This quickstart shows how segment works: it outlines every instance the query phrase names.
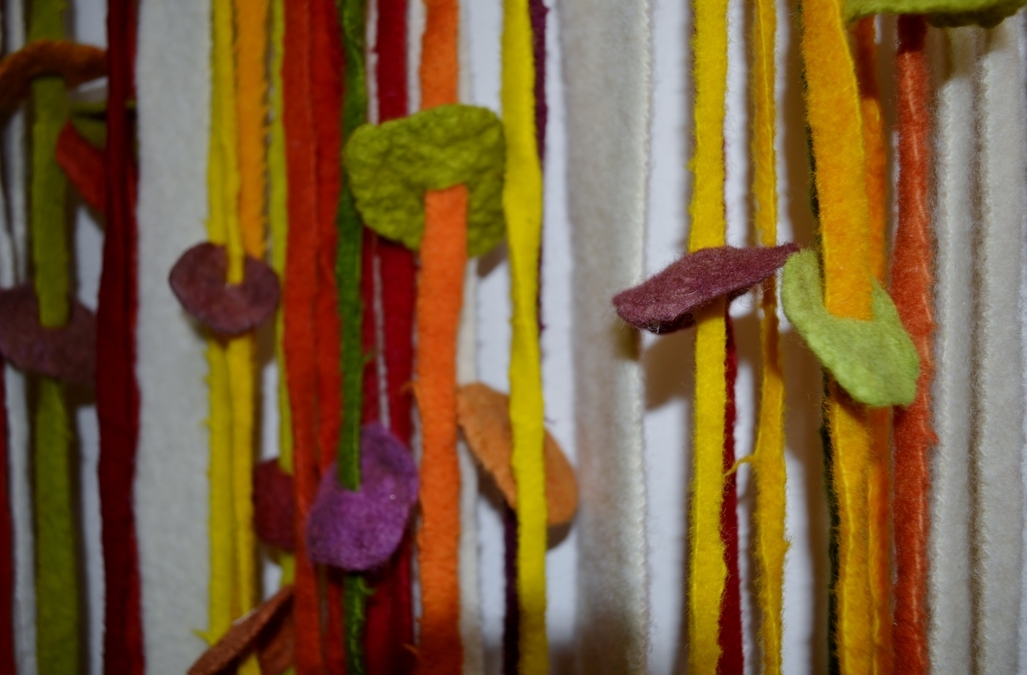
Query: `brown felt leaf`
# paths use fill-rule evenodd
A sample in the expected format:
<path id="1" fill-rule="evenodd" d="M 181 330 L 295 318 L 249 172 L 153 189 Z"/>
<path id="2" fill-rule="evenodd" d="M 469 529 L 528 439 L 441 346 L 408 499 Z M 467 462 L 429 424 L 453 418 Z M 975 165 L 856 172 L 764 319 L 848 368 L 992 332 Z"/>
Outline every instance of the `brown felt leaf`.
<path id="1" fill-rule="evenodd" d="M 186 311 L 216 333 L 225 336 L 235 336 L 255 328 L 273 316 L 279 300 L 280 290 L 277 274 L 267 264 L 249 256 L 245 259 L 243 280 L 241 284 L 226 284 L 228 257 L 224 246 L 206 242 L 190 248 L 181 256 L 172 269 L 169 278 L 172 290 Z"/>
<path id="2" fill-rule="evenodd" d="M 283 622 L 279 620 L 290 606 L 293 598 L 293 586 L 288 584 L 250 613 L 236 621 L 222 638 L 201 655 L 188 671 L 188 675 L 216 675 L 227 672 L 236 666 L 239 660 L 255 650 L 263 640 L 266 629 L 283 628 Z"/>
<path id="3" fill-rule="evenodd" d="M 723 247 L 703 249 L 686 255 L 643 283 L 616 295 L 613 300 L 618 315 L 625 321 L 635 327 L 657 333 L 666 333 L 689 327 L 694 324 L 694 312 L 721 296 L 735 297 L 774 274 L 799 248 L 795 243 L 780 246 L 763 248 L 745 248 Z"/>
<path id="4" fill-rule="evenodd" d="M 30 283 L 21 286 L 0 290 L 0 353 L 19 369 L 45 375 L 72 383 L 90 385 L 95 382 L 96 328 L 96 316 L 79 302 L 72 302 L 69 323 L 61 328 L 44 328 L 39 321 L 39 310 L 34 288 Z"/>
<path id="5" fill-rule="evenodd" d="M 277 459 L 272 459 L 260 463 L 254 468 L 253 479 L 254 524 L 257 535 L 265 543 L 290 552 L 295 549 L 295 502 L 293 477 L 281 470 Z"/>
<path id="6" fill-rule="evenodd" d="M 261 675 L 281 675 L 291 668 L 294 662 L 295 636 L 291 612 L 284 612 L 262 631 L 258 639 L 258 659 Z"/>
<path id="7" fill-rule="evenodd" d="M 28 95 L 31 81 L 38 76 L 55 75 L 63 78 L 68 87 L 75 87 L 86 82 L 105 76 L 107 72 L 106 51 L 98 47 L 66 41 L 45 39 L 35 41 L 12 53 L 0 60 L 0 111 L 9 111 Z"/>
<path id="8" fill-rule="evenodd" d="M 509 415 L 509 397 L 481 383 L 472 383 L 459 388 L 457 405 L 458 422 L 473 454 L 495 481 L 499 489 L 510 506 L 516 508 L 516 486 L 511 465 L 512 443 L 512 430 Z M 578 488 L 574 471 L 557 443 L 547 431 L 544 444 L 547 509 L 547 519 L 550 526 L 559 525 L 569 522 L 577 509 Z"/>

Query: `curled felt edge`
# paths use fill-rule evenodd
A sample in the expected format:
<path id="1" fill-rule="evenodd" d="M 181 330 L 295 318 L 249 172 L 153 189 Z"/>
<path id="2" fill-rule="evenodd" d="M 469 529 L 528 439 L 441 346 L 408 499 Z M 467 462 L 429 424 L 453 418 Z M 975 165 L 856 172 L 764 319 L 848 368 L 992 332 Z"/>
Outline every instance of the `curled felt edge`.
<path id="1" fill-rule="evenodd" d="M 791 257 L 784 267 L 782 289 L 783 309 L 788 319 L 823 365 L 854 400 L 873 407 L 910 404 L 914 399 L 919 371 L 919 358 L 912 340 L 903 327 L 896 308 L 886 291 L 874 280 L 872 307 L 873 320 L 867 321 L 833 316 L 825 309 L 819 258 L 814 250 L 805 250 Z"/>
<path id="2" fill-rule="evenodd" d="M 254 610 L 233 624 L 226 634 L 205 652 L 200 657 L 188 670 L 188 675 L 213 675 L 227 671 L 232 664 L 243 656 L 253 651 L 262 632 L 291 605 L 293 597 L 293 585 L 285 585 L 277 593 Z"/>
<path id="3" fill-rule="evenodd" d="M 28 95 L 31 81 L 39 76 L 55 75 L 63 78 L 69 88 L 107 75 L 107 63 L 106 50 L 97 47 L 68 41 L 43 39 L 35 41 L 12 53 L 0 60 L 0 111 L 9 111 Z"/>

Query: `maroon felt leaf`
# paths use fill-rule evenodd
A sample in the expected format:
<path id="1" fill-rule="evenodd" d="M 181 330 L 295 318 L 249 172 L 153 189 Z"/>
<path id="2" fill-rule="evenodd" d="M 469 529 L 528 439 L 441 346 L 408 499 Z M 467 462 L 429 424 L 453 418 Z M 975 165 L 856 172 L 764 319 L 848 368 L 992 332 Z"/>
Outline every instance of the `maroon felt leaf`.
<path id="1" fill-rule="evenodd" d="M 280 288 L 276 274 L 267 264 L 249 256 L 245 257 L 243 282 L 239 284 L 226 284 L 228 259 L 225 247 L 207 242 L 190 248 L 181 256 L 172 269 L 169 278 L 171 288 L 186 311 L 217 334 L 228 336 L 238 335 L 255 328 L 272 316 L 279 302 Z"/>
<path id="2" fill-rule="evenodd" d="M 618 315 L 625 321 L 635 327 L 657 333 L 668 333 L 694 325 L 694 312 L 718 298 L 724 296 L 735 297 L 774 274 L 799 247 L 794 242 L 780 246 L 763 248 L 745 248 L 723 247 L 702 249 L 686 255 L 643 283 L 616 295 L 613 299 Z"/>
<path id="3" fill-rule="evenodd" d="M 265 543 L 290 552 L 295 548 L 294 520 L 295 516 L 295 495 L 293 477 L 281 470 L 277 459 L 272 459 L 260 463 L 254 468 L 253 481 L 254 522 L 257 535 Z"/>
<path id="4" fill-rule="evenodd" d="M 401 543 L 411 509 L 418 497 L 418 472 L 412 456 L 408 449 L 379 423 L 364 425 L 361 434 L 361 485 L 358 491 L 347 490 L 338 483 L 334 462 L 323 476 L 307 524 L 308 553 L 311 561 L 355 571 L 367 570 L 385 563 Z"/>
<path id="5" fill-rule="evenodd" d="M 58 328 L 43 327 L 39 321 L 39 308 L 33 285 L 28 284 L 0 291 L 0 353 L 18 368 L 73 383 L 91 385 L 96 381 L 96 319 L 94 314 L 80 303 L 72 301 L 68 325 Z"/>

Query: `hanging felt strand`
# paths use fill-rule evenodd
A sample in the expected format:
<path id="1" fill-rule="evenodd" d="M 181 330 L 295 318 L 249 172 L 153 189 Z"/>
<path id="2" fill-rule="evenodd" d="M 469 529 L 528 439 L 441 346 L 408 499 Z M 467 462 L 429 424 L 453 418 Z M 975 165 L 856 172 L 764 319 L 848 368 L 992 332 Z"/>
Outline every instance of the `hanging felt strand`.
<path id="1" fill-rule="evenodd" d="M 137 285 L 136 173 L 133 154 L 134 136 L 127 112 L 128 99 L 134 98 L 134 52 L 136 21 L 135 4 L 123 0 L 111 1 L 107 18 L 108 46 L 108 94 L 106 148 L 106 225 L 97 317 L 97 366 L 101 375 L 97 380 L 97 408 L 101 447 L 98 471 L 100 488 L 105 588 L 104 670 L 109 675 L 141 675 L 145 670 L 140 600 L 140 584 L 133 495 L 139 426 L 139 389 L 135 378 Z"/>
<path id="2" fill-rule="evenodd" d="M 0 559 L 0 607 L 11 608 L 11 611 L 4 611 L 0 617 L 0 670 L 11 673 L 17 672 L 15 658 L 14 591 L 14 562 L 12 553 L 14 549 L 14 536 L 10 505 L 9 478 L 9 452 L 5 382 L 0 378 L 0 550 L 7 551 Z M 0 359 L 0 371 L 4 367 Z"/>
<path id="3" fill-rule="evenodd" d="M 755 503 L 757 594 L 761 620 L 760 629 L 762 668 L 765 675 L 781 675 L 781 657 L 784 563 L 788 543 L 785 537 L 786 500 L 786 469 L 784 452 L 784 377 L 777 316 L 776 280 L 773 276 L 764 281 L 761 298 L 761 357 L 762 367 L 758 421 L 754 453 Z M 771 0 L 757 0 L 754 12 L 752 39 L 754 54 L 750 88 L 754 109 L 752 152 L 754 160 L 753 188 L 755 213 L 754 220 L 760 246 L 769 247 L 777 245 L 777 193 L 775 140 L 776 130 L 775 86 L 776 3 Z"/>
<path id="4" fill-rule="evenodd" d="M 738 357 L 732 321 L 726 304 L 724 317 L 726 332 L 725 374 L 726 400 L 723 456 L 724 486 L 721 510 L 721 537 L 725 551 L 725 565 L 726 571 L 725 590 L 722 597 L 719 624 L 719 644 L 721 651 L 717 673 L 744 673 L 744 663 L 741 602 L 741 580 L 739 571 L 738 504 L 736 481 L 738 473 L 730 471 L 735 463 L 735 441 L 734 428 L 737 418 L 735 389 L 738 370 Z"/>
<path id="5" fill-rule="evenodd" d="M 81 652 L 79 571 L 76 556 L 78 535 L 75 527 L 72 478 L 72 432 L 62 384 L 50 377 L 40 378 L 35 418 L 35 458 L 34 473 L 36 540 L 36 652 L 39 672 L 45 675 L 63 675 L 77 672 Z M 30 222 L 35 291 L 38 299 L 41 325 L 48 327 L 65 325 L 70 309 L 69 249 L 65 217 L 66 180 L 55 159 L 55 146 L 68 112 L 64 81 L 57 77 L 42 77 L 32 82 L 32 102 L 35 115 L 32 127 L 32 165 L 30 189 Z M 28 26 L 29 40 L 63 38 L 63 6 L 62 0 L 45 0 L 31 4 Z"/>
<path id="6" fill-rule="evenodd" d="M 720 660 L 719 617 L 727 573 L 720 530 L 724 480 L 723 461 L 725 414 L 727 403 L 725 363 L 726 344 L 725 301 L 720 298 L 696 313 L 696 340 L 695 349 L 696 379 L 693 447 L 692 494 L 689 511 L 689 554 L 688 597 L 689 671 L 695 673 L 715 673 Z M 695 30 L 693 37 L 695 88 L 694 120 L 695 148 L 691 165 L 694 175 L 693 195 L 690 210 L 689 250 L 693 252 L 700 249 L 725 245 L 725 231 L 723 187 L 725 174 L 722 139 L 727 71 L 727 3 L 722 0 L 694 0 Z"/>
<path id="7" fill-rule="evenodd" d="M 871 439 L 871 449 L 867 480 L 868 540 L 868 563 L 873 619 L 873 665 L 875 673 L 889 673 L 892 669 L 891 567 L 890 486 L 891 454 L 890 450 L 891 410 L 886 407 L 868 411 Z M 869 237 L 871 271 L 879 283 L 885 285 L 887 272 L 887 164 L 880 92 L 877 82 L 876 17 L 866 17 L 855 23 L 853 47 L 860 96 L 865 153 L 866 189 L 870 214 Z"/>
<path id="8" fill-rule="evenodd" d="M 865 156 L 862 141 L 862 121 L 857 85 L 839 3 L 834 0 L 803 0 L 801 14 L 803 27 L 801 46 L 807 85 L 807 118 L 811 132 L 824 271 L 824 297 L 827 311 L 836 316 L 870 320 L 872 279 L 869 256 L 869 208 L 865 184 Z M 838 661 L 843 672 L 870 672 L 873 652 L 872 609 L 868 578 L 867 521 L 867 472 L 871 443 L 867 409 L 851 400 L 837 384 L 830 382 L 826 412 L 831 449 L 831 481 L 838 499 L 838 577 L 834 588 L 837 616 L 835 642 Z"/>

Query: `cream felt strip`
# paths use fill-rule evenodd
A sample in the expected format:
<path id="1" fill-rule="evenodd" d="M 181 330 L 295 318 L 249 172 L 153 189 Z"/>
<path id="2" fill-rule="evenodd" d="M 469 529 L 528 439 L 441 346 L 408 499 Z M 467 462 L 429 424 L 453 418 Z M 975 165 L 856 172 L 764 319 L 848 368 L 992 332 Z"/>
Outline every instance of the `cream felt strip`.
<path id="1" fill-rule="evenodd" d="M 1023 185 L 1027 170 L 1024 136 L 1023 64 L 1019 48 L 1022 14 L 1018 14 L 986 33 L 980 64 L 980 92 L 977 111 L 980 136 L 980 225 L 976 259 L 978 291 L 974 388 L 977 396 L 973 451 L 976 471 L 974 528 L 975 578 L 978 604 L 973 638 L 976 646 L 976 673 L 1018 673 L 1023 522 L 1022 507 L 1021 455 L 1023 448 L 1023 396 L 1019 299 L 1021 256 L 1021 236 L 1024 213 Z"/>
<path id="2" fill-rule="evenodd" d="M 972 27 L 944 31 L 948 68 L 937 94 L 936 124 L 937 190 L 935 212 L 937 251 L 936 319 L 937 323 L 933 420 L 938 439 L 933 458 L 930 533 L 929 603 L 931 612 L 928 640 L 930 662 L 935 673 L 956 675 L 971 672 L 971 598 L 969 448 L 970 444 L 971 356 L 972 288 L 972 260 L 973 195 L 975 138 L 974 126 L 966 122 L 974 117 L 974 78 L 979 30 Z"/>
<path id="3" fill-rule="evenodd" d="M 141 0 L 137 65 L 138 127 L 140 149 L 138 370 L 141 399 L 140 430 L 136 493 L 146 664 L 149 675 L 178 675 L 185 672 L 206 646 L 194 631 L 207 628 L 209 565 L 208 518 L 208 447 L 205 341 L 172 295 L 167 280 L 168 272 L 182 251 L 206 239 L 204 223 L 208 210 L 206 178 L 210 116 L 210 60 L 211 10 L 209 1 Z"/>
<path id="4" fill-rule="evenodd" d="M 643 387 L 636 333 L 617 319 L 609 299 L 618 291 L 642 281 L 650 100 L 650 6 L 648 0 L 565 0 L 558 4 L 566 88 L 568 166 L 576 167 L 568 176 L 568 203 L 572 232 L 573 268 L 572 297 L 576 344 L 574 359 L 578 483 L 581 487 L 576 525 L 578 538 L 577 647 L 581 672 L 621 674 L 646 673 L 649 644 L 648 572 L 646 562 L 646 502 L 643 459 Z"/>

